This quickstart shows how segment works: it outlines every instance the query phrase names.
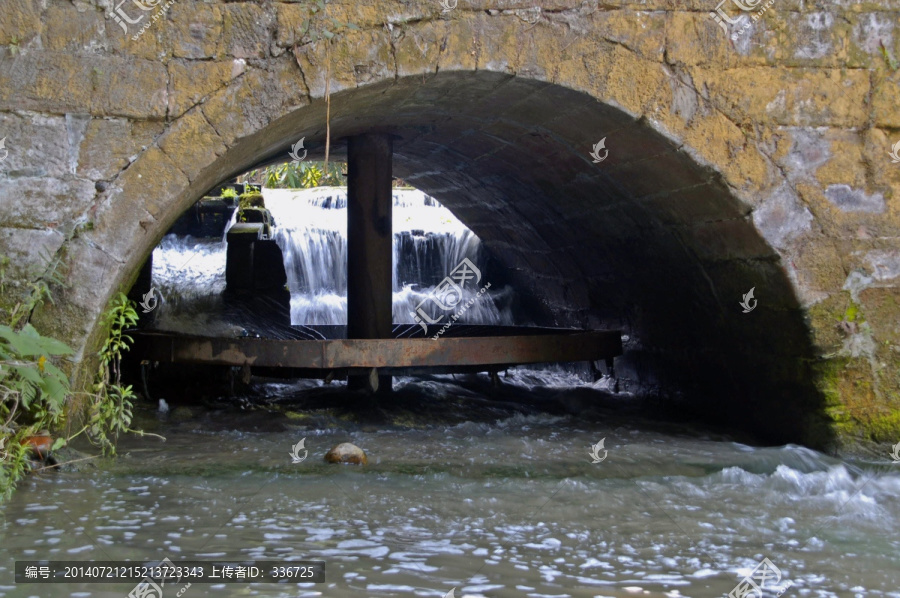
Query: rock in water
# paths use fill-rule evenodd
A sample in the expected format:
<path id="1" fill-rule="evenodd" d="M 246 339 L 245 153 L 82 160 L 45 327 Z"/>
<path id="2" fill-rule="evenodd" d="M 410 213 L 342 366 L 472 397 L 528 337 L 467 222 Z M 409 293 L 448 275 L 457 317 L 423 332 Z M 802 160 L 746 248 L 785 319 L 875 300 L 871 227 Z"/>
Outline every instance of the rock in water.
<path id="1" fill-rule="evenodd" d="M 193 418 L 193 413 L 188 407 L 184 406 L 178 406 L 172 411 L 171 416 L 172 420 L 176 422 L 180 422 L 187 421 Z"/>
<path id="2" fill-rule="evenodd" d="M 325 456 L 325 461 L 329 463 L 337 463 L 363 465 L 367 465 L 367 457 L 364 451 L 352 443 L 342 443 L 337 445 L 328 451 Z"/>

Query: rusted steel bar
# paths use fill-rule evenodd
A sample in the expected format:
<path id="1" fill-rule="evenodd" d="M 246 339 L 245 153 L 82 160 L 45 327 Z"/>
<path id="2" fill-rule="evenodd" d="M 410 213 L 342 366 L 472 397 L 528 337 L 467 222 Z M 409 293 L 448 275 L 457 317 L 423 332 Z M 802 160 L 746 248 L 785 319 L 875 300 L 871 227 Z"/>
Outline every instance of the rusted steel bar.
<path id="1" fill-rule="evenodd" d="M 419 338 L 379 339 L 281 340 L 246 337 L 233 339 L 196 337 L 137 331 L 134 352 L 144 359 L 155 361 L 241 366 L 323 369 L 358 368 L 397 368 L 463 366 L 493 366 L 532 363 L 591 361 L 609 358 L 623 353 L 620 331 L 562 331 L 553 334 L 446 338 L 436 340 Z"/>

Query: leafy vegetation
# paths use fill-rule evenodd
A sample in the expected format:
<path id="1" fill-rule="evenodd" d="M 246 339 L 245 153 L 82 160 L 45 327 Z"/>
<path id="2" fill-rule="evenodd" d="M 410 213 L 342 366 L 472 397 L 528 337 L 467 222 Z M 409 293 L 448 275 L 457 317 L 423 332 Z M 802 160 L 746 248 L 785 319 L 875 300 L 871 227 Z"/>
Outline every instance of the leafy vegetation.
<path id="1" fill-rule="evenodd" d="M 305 161 L 298 163 L 292 162 L 276 165 L 271 165 L 261 170 L 252 170 L 238 179 L 272 189 L 307 189 L 322 186 L 346 186 L 347 164 L 342 162 L 328 164 L 326 173 L 325 163 L 318 161 Z M 399 179 L 394 179 L 393 187 L 410 187 L 407 183 Z M 222 197 L 226 197 L 224 191 Z"/>
<path id="2" fill-rule="evenodd" d="M 251 190 L 240 195 L 238 207 L 237 222 L 246 222 L 246 218 L 244 211 L 249 208 L 265 208 L 264 200 L 262 193 L 254 188 L 251 189 Z"/>
<path id="3" fill-rule="evenodd" d="M 93 388 L 95 395 L 91 407 L 88 425 L 89 437 L 106 454 L 115 455 L 115 443 L 120 433 L 129 432 L 143 433 L 129 428 L 132 419 L 133 401 L 136 398 L 131 386 L 121 386 L 121 355 L 130 348 L 133 338 L 124 333 L 126 329 L 134 327 L 138 320 L 138 315 L 132 302 L 122 293 L 118 293 L 113 299 L 108 310 L 104 315 L 103 323 L 109 328 L 108 336 L 99 353 L 100 361 Z"/>
<path id="4" fill-rule="evenodd" d="M 0 499 L 8 498 L 28 469 L 30 449 L 27 444 L 28 439 L 60 424 L 64 416 L 65 402 L 70 393 L 68 378 L 49 358 L 72 354 L 72 349 L 58 340 L 43 336 L 27 321 L 37 307 L 51 299 L 48 282 L 60 282 L 54 266 L 48 275 L 32 282 L 24 299 L 16 303 L 9 314 L 6 324 L 0 325 Z M 8 258 L 2 257 L 0 261 L 0 289 L 2 289 Z"/>
<path id="5" fill-rule="evenodd" d="M 53 361 L 73 353 L 71 348 L 59 340 L 40 334 L 28 321 L 35 309 L 47 301 L 52 301 L 49 283 L 63 283 L 56 271 L 57 262 L 53 261 L 48 274 L 32 283 L 26 296 L 11 309 L 4 325 L 0 323 L 0 499 L 7 499 L 31 467 L 29 438 L 46 434 L 51 430 L 61 430 L 65 424 L 67 400 L 74 395 L 67 376 Z M 57 450 L 83 432 L 105 454 L 115 454 L 115 442 L 121 432 L 141 432 L 131 429 L 133 392 L 131 386 L 123 386 L 121 382 L 121 357 L 133 341 L 124 331 L 137 323 L 137 312 L 124 294 L 119 292 L 102 318 L 110 332 L 98 355 L 100 364 L 88 403 L 87 424 L 73 436 L 57 438 L 50 450 Z M 0 290 L 8 260 L 0 256 Z"/>
<path id="6" fill-rule="evenodd" d="M 294 189 L 301 188 L 306 189 L 326 185 L 344 185 L 345 164 L 341 163 L 332 163 L 327 166 L 327 171 L 323 162 L 292 162 L 284 164 L 266 167 L 264 174 L 264 183 L 267 188 L 285 188 Z"/>

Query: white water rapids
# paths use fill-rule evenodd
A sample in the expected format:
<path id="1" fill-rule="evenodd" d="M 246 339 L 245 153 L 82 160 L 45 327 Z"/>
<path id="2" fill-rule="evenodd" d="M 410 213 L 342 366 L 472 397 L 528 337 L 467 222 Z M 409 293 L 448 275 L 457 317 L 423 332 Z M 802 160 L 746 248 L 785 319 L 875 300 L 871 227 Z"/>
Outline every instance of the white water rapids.
<path id="1" fill-rule="evenodd" d="M 290 297 L 291 324 L 346 324 L 347 263 L 346 258 L 346 189 L 324 187 L 307 190 L 263 190 L 265 202 L 275 221 L 274 239 L 282 250 Z M 483 266 L 480 240 L 447 209 L 419 190 L 394 190 L 393 225 L 394 234 L 393 297 L 393 323 L 413 324 L 416 307 L 431 294 L 437 284 L 465 258 Z M 156 329 L 204 334 L 228 334 L 231 329 L 227 321 L 215 317 L 219 297 L 225 288 L 226 243 L 216 240 L 200 240 L 187 236 L 167 235 L 153 254 L 153 284 L 165 299 L 156 316 Z M 491 291 L 479 297 L 460 317 L 459 323 L 509 325 L 514 323 L 510 303 L 511 290 L 493 285 Z M 480 284 L 464 286 L 460 305 L 465 305 L 489 280 L 481 279 Z"/>

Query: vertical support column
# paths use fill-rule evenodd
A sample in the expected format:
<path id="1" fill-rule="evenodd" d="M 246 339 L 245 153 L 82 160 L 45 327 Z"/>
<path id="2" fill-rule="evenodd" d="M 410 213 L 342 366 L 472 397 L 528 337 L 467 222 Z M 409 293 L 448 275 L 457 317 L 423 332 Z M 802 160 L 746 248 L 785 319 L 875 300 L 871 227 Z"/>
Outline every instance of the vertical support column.
<path id="1" fill-rule="evenodd" d="M 348 210 L 347 236 L 348 284 L 348 322 L 347 335 L 349 339 L 391 339 L 392 329 L 392 138 L 385 134 L 364 134 L 348 138 Z M 350 376 L 347 383 L 351 388 L 372 388 L 375 377 L 371 374 Z M 378 376 L 378 388 L 383 391 L 390 390 L 392 382 L 391 376 Z"/>

